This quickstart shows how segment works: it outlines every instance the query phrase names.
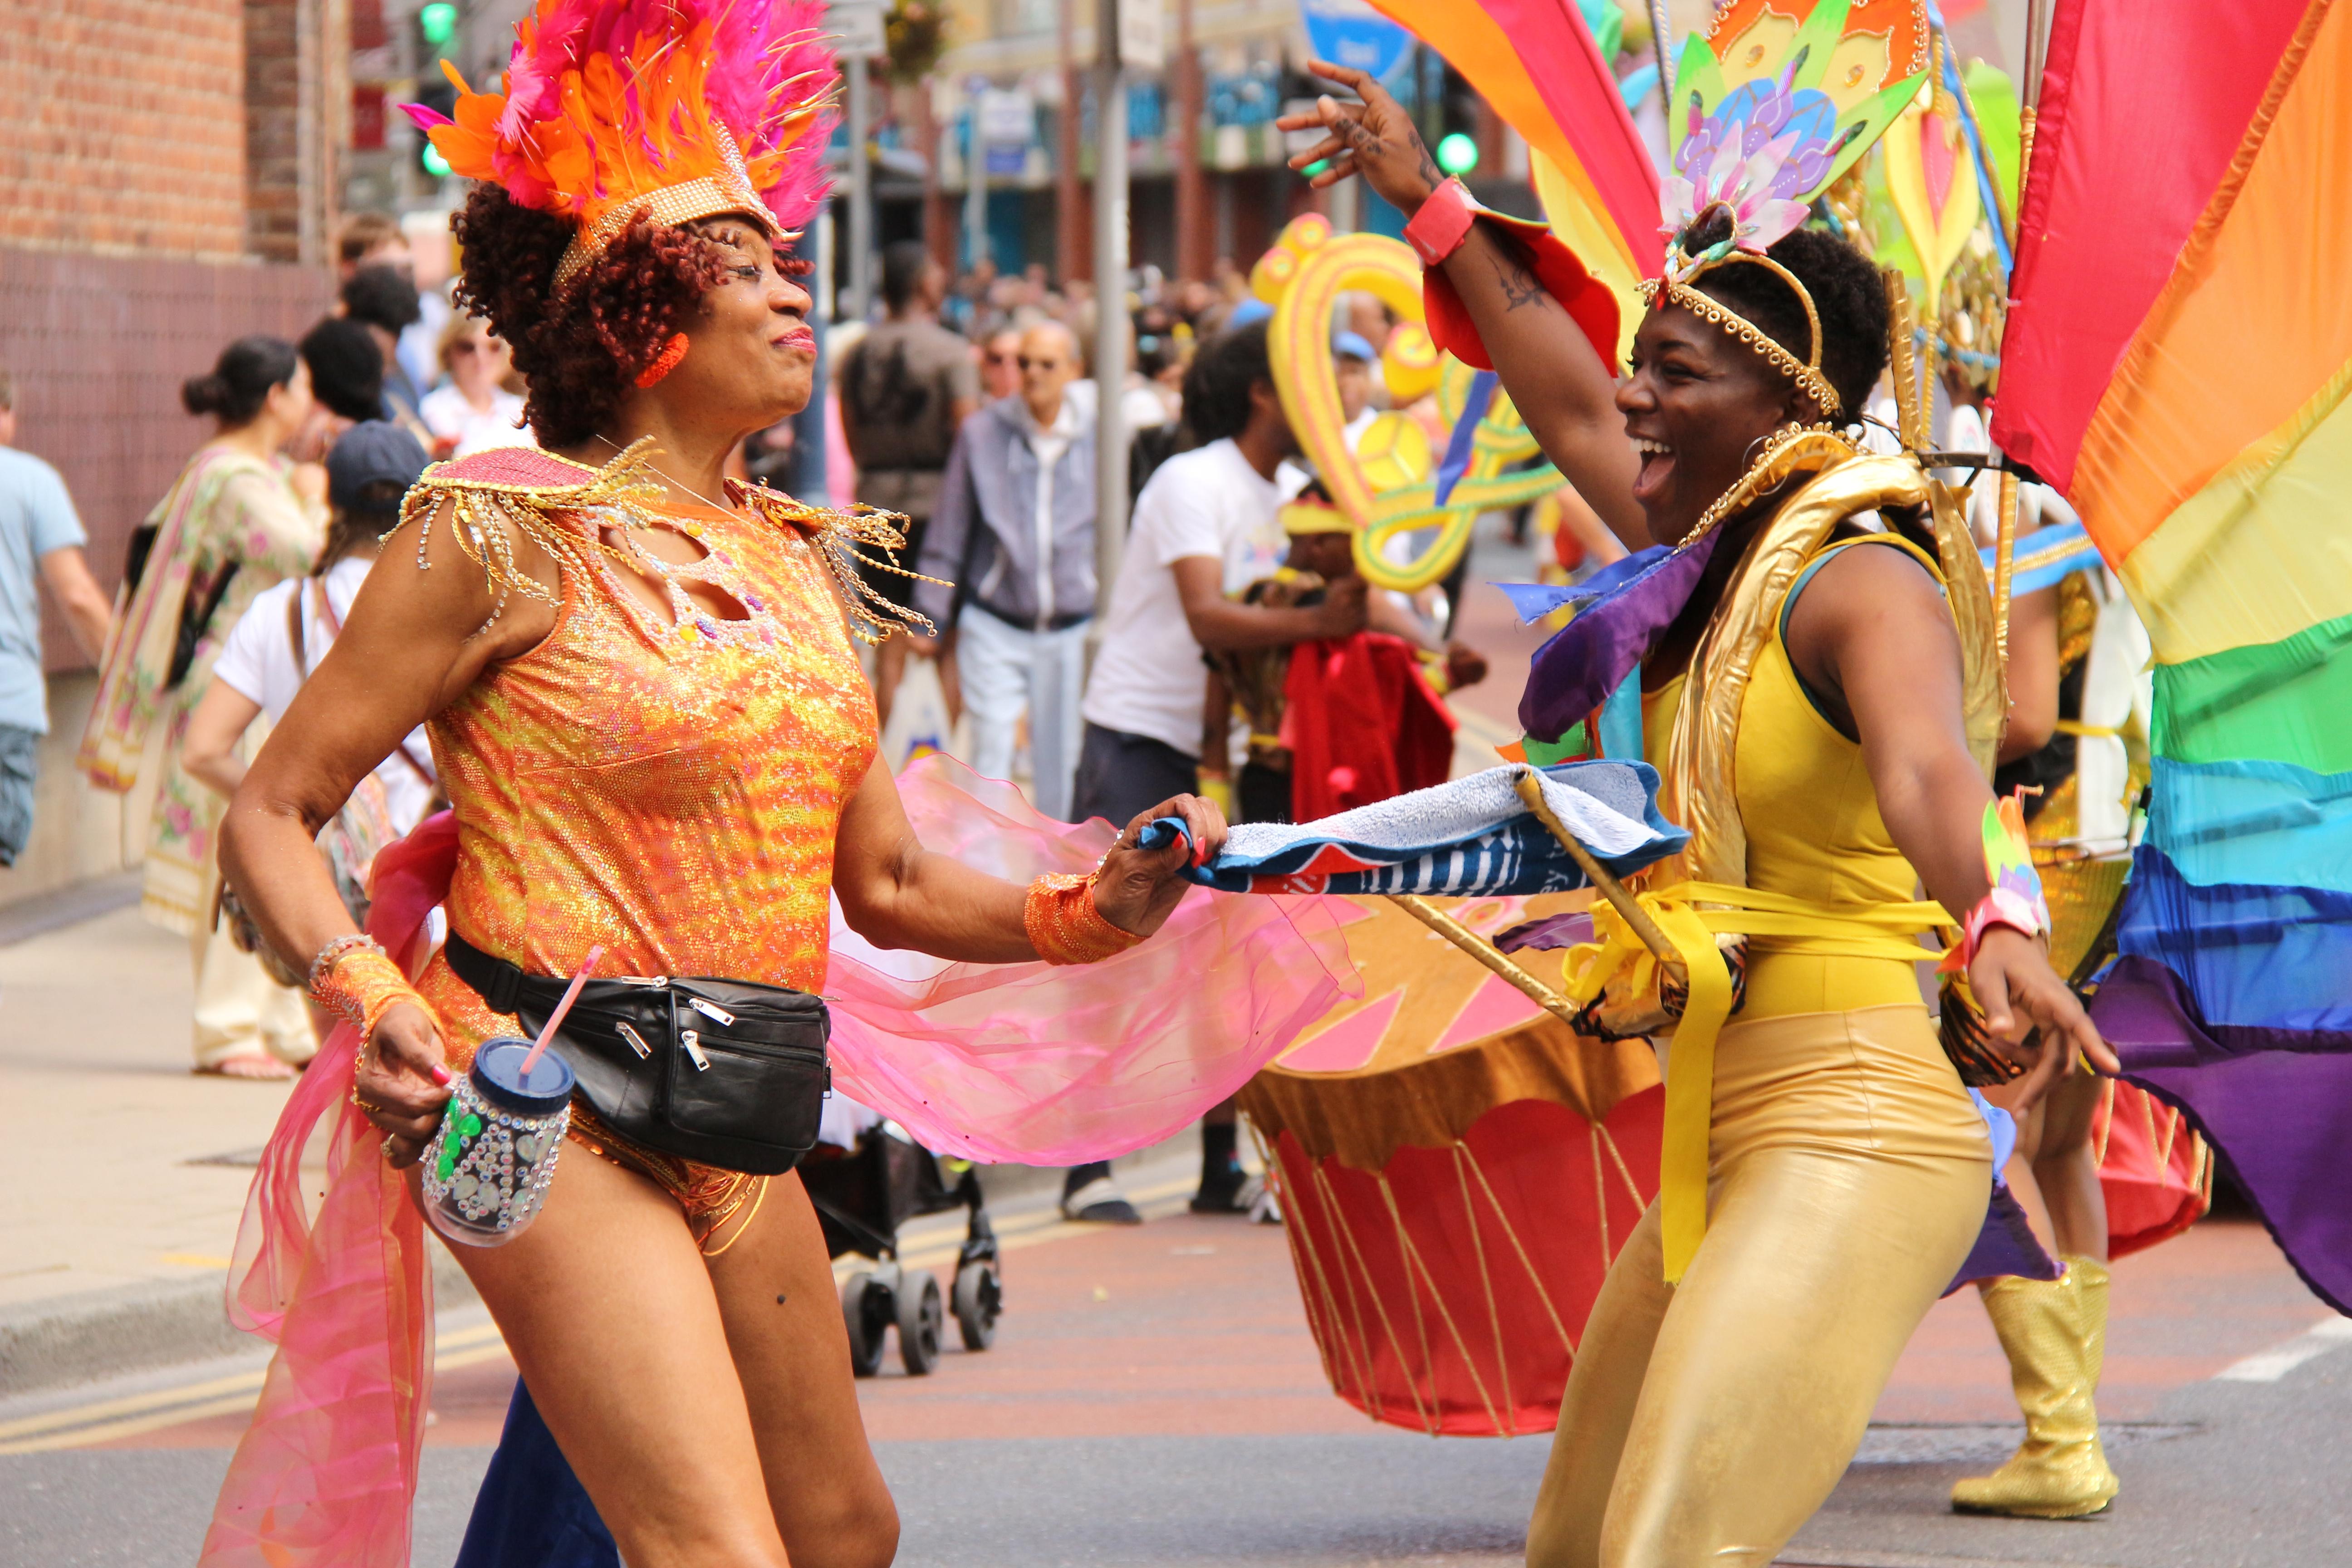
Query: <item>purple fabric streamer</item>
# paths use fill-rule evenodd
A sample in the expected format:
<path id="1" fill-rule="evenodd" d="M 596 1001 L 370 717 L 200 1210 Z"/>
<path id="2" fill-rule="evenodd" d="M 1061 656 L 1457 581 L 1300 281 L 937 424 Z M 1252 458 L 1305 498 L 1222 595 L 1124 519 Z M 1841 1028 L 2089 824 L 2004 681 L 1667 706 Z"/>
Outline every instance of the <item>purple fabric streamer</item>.
<path id="1" fill-rule="evenodd" d="M 2352 1204 L 2344 1199 L 2343 1161 L 2352 1145 L 2352 1054 L 2323 1047 L 2335 1042 L 2306 1032 L 2244 1027 L 2209 1029 L 2178 974 L 2153 960 L 2126 956 L 2103 977 L 2091 1008 L 2094 1021 L 2122 1059 L 2126 1079 L 2182 1111 L 2227 1166 L 2287 1259 L 2310 1289 L 2336 1311 L 2352 1316 Z"/>
<path id="2" fill-rule="evenodd" d="M 1987 1214 L 1977 1240 L 1944 1294 L 1948 1296 L 1969 1282 L 2006 1276 L 2045 1281 L 2060 1279 L 2064 1268 L 2047 1252 L 2034 1236 L 2021 1205 L 2004 1184 L 1994 1183 Z"/>
<path id="3" fill-rule="evenodd" d="M 1517 713 L 1525 733 L 1538 740 L 1553 741 L 1597 710 L 1646 655 L 1657 637 L 1686 605 L 1722 535 L 1717 529 L 1686 549 L 1672 551 L 1586 607 L 1535 653 Z"/>
<path id="4" fill-rule="evenodd" d="M 1596 940 L 1590 911 L 1576 911 L 1542 918 L 1515 926 L 1497 933 L 1493 942 L 1498 952 L 1508 953 L 1525 949 L 1558 951 Z"/>

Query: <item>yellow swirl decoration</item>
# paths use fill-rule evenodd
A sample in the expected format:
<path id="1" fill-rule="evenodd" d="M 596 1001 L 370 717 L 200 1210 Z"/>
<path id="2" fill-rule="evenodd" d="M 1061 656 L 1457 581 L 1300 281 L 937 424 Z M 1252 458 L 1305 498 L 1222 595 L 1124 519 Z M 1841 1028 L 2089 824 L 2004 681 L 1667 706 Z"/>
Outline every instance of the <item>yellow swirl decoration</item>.
<path id="1" fill-rule="evenodd" d="M 1433 473 L 1441 453 L 1426 431 L 1407 434 L 1403 411 L 1386 416 L 1359 447 L 1349 443 L 1331 349 L 1330 321 L 1342 293 L 1370 292 L 1404 320 L 1381 364 L 1393 395 L 1435 393 L 1443 426 L 1450 429 L 1465 411 L 1472 372 L 1454 358 L 1436 354 L 1425 333 L 1420 261 L 1403 242 L 1376 235 L 1329 236 L 1327 225 L 1296 221 L 1252 271 L 1254 290 L 1276 296 L 1268 345 L 1274 377 L 1292 426 L 1336 504 L 1355 523 L 1357 571 L 1374 587 L 1412 593 L 1444 578 L 1461 557 L 1479 512 L 1525 504 L 1557 490 L 1563 481 L 1549 464 L 1515 469 L 1538 451 L 1507 396 L 1498 392 L 1475 433 L 1471 462 L 1443 507 L 1435 500 Z M 1390 539 L 1434 528 L 1435 538 L 1402 563 L 1388 559 Z"/>

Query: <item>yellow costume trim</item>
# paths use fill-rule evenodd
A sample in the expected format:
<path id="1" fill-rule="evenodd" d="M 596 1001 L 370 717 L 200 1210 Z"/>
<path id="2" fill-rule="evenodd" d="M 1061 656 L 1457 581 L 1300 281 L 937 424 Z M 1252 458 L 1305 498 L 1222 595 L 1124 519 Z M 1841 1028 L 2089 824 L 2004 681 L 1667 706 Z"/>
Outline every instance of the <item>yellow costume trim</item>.
<path id="1" fill-rule="evenodd" d="M 1950 927 L 1949 912 L 1932 901 L 1843 906 L 1826 910 L 1801 898 L 1722 883 L 1682 882 L 1633 893 L 1634 902 L 1670 942 L 1688 982 L 1687 1001 L 1671 1037 L 1659 1187 L 1666 1281 L 1679 1282 L 1705 1237 L 1716 1043 L 1731 1006 L 1730 976 L 1718 950 L 1717 935 L 1737 934 L 1762 940 L 1761 952 L 1913 963 L 1937 955 L 1915 941 L 1919 934 Z M 1570 948 L 1563 962 L 1564 995 L 1580 1007 L 1614 988 L 1636 996 L 1656 991 L 1661 962 L 1612 904 L 1596 900 L 1592 912 L 1596 942 Z"/>
<path id="2" fill-rule="evenodd" d="M 559 524 L 557 516 L 608 508 L 638 516 L 663 509 L 667 496 L 651 464 L 658 447 L 652 437 L 641 437 L 599 468 L 540 451 L 531 459 L 559 465 L 583 477 L 570 485 L 528 485 L 465 477 L 464 460 L 431 467 L 404 498 L 400 527 L 417 522 L 417 567 L 429 571 L 427 549 L 433 515 L 446 501 L 454 534 L 461 552 L 483 569 L 497 602 L 477 636 L 499 620 L 515 593 L 555 606 L 559 595 L 515 564 L 512 540 L 526 537 L 564 567 L 587 571 L 600 552 L 638 566 L 638 557 L 604 542 L 595 531 Z M 899 514 L 862 510 L 844 512 L 810 506 L 761 485 L 729 482 L 729 495 L 739 506 L 777 527 L 809 535 L 836 582 L 851 634 L 872 646 L 908 626 L 937 632 L 927 616 L 892 603 L 866 584 L 857 568 L 862 563 L 928 582 L 896 562 L 906 542 Z M 859 546 L 877 547 L 886 559 L 867 555 Z"/>
<path id="3" fill-rule="evenodd" d="M 1667 275 L 1637 284 L 1638 290 L 1654 308 L 1669 303 L 1681 306 L 1741 341 L 1796 383 L 1812 399 L 1825 417 L 1841 414 L 1843 403 L 1820 369 L 1822 330 L 1817 311 L 1808 289 L 1787 268 L 1763 255 L 1736 250 L 1717 260 L 1698 265 L 1681 277 L 1675 276 L 1674 257 L 1670 255 Z M 1690 287 L 1688 282 L 1714 268 L 1740 261 L 1767 268 L 1793 289 L 1805 312 L 1810 330 L 1809 359 L 1800 361 L 1795 354 L 1726 304 Z"/>

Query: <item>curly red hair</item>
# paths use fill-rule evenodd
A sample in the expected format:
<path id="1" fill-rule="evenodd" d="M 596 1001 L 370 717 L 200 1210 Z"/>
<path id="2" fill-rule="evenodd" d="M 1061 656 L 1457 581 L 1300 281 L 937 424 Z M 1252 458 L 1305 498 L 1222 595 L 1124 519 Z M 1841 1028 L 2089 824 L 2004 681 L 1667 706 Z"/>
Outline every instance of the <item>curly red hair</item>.
<path id="1" fill-rule="evenodd" d="M 728 258 L 715 243 L 692 230 L 654 224 L 642 215 L 592 263 L 557 289 L 554 270 L 576 231 L 561 218 L 516 204 L 494 183 L 477 185 L 451 225 L 463 254 L 463 275 L 454 294 L 459 307 L 484 318 L 509 346 L 527 385 L 525 416 L 541 445 L 558 448 L 585 442 L 608 422 L 633 384 L 688 323 L 701 295 L 723 278 Z"/>

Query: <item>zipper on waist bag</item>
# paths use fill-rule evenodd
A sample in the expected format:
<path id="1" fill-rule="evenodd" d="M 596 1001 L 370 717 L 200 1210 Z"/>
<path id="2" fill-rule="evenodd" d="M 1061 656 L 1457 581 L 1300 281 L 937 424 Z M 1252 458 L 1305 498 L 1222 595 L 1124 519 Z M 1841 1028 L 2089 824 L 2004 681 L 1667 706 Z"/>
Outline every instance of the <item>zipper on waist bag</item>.
<path id="1" fill-rule="evenodd" d="M 714 1003 L 700 997 L 689 998 L 689 1005 L 723 1026 L 732 1026 L 736 1022 L 735 1016 Z"/>
<path id="2" fill-rule="evenodd" d="M 698 1032 L 691 1029 L 681 1031 L 680 1042 L 698 1071 L 707 1071 L 710 1066 L 709 1058 L 701 1048 Z"/>
<path id="3" fill-rule="evenodd" d="M 651 1048 L 639 1033 L 625 1021 L 618 1021 L 615 1026 L 617 1031 L 630 1046 L 640 1059 L 650 1059 Z"/>

